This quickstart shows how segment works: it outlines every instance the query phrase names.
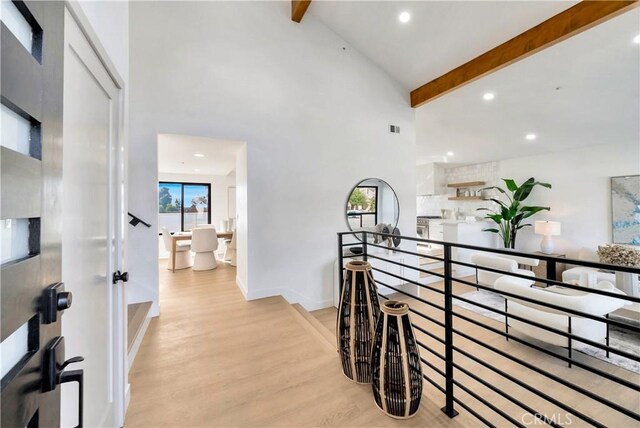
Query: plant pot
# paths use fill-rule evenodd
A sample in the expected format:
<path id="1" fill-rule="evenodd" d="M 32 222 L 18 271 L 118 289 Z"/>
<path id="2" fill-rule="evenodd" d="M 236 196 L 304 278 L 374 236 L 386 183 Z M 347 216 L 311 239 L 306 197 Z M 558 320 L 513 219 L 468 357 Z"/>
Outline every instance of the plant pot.
<path id="1" fill-rule="evenodd" d="M 370 264 L 364 261 L 351 261 L 346 266 L 343 286 L 338 311 L 336 326 L 336 333 L 338 349 L 344 375 L 349 379 L 358 383 L 371 383 L 371 353 L 375 328 L 380 312 L 380 308 L 377 291 Z"/>
<path id="2" fill-rule="evenodd" d="M 423 381 L 419 351 L 409 316 L 409 307 L 406 303 L 389 300 L 382 304 L 380 317 L 376 328 L 374 345 L 372 352 L 372 387 L 374 400 L 378 408 L 391 417 L 401 419 L 409 418 L 415 415 L 419 407 L 422 394 Z"/>

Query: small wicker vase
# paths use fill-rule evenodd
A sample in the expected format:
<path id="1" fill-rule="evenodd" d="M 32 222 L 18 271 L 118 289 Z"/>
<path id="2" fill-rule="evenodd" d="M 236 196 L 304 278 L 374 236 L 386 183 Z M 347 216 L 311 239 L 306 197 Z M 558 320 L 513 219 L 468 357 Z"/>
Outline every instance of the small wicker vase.
<path id="1" fill-rule="evenodd" d="M 390 300 L 383 303 L 381 309 L 382 313 L 377 323 L 372 354 L 372 388 L 375 402 L 378 407 L 389 416 L 402 419 L 411 417 L 415 415 L 419 407 L 422 394 L 422 381 L 423 381 L 419 351 L 409 316 L 409 307 L 406 303 Z"/>
<path id="2" fill-rule="evenodd" d="M 371 383 L 371 353 L 375 328 L 380 312 L 380 308 L 376 285 L 372 275 L 371 266 L 367 261 L 352 261 L 347 264 L 337 317 L 336 332 L 338 350 L 342 364 L 343 372 L 347 378 L 358 383 Z"/>

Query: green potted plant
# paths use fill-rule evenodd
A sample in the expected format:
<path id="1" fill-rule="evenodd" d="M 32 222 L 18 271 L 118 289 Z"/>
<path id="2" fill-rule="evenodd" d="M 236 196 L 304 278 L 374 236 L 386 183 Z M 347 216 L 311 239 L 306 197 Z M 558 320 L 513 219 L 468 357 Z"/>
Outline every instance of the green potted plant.
<path id="1" fill-rule="evenodd" d="M 550 207 L 530 206 L 522 205 L 522 202 L 529 197 L 534 187 L 539 186 L 551 189 L 552 185 L 536 181 L 532 176 L 519 187 L 513 179 L 501 179 L 506 183 L 507 190 L 497 186 L 490 186 L 481 190 L 487 190 L 496 189 L 508 199 L 508 204 L 497 198 L 489 198 L 498 205 L 499 209 L 495 210 L 488 208 L 478 208 L 478 211 L 489 211 L 485 218 L 492 220 L 498 225 L 498 228 L 489 228 L 483 230 L 489 232 L 496 233 L 502 238 L 505 248 L 515 249 L 517 232 L 521 229 L 525 227 L 531 226 L 531 224 L 523 222 L 537 213 L 544 210 L 550 211 Z"/>

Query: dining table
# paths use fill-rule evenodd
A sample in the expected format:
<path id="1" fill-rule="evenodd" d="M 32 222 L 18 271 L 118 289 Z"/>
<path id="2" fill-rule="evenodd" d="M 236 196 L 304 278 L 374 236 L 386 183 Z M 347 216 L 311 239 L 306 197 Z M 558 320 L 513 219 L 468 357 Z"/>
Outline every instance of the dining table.
<path id="1" fill-rule="evenodd" d="M 172 273 L 175 273 L 176 254 L 177 246 L 177 241 L 192 240 L 192 232 L 185 232 L 183 233 L 175 233 L 171 235 L 172 245 L 172 250 L 171 254 L 172 260 Z M 234 231 L 223 232 L 217 231 L 216 233 L 218 239 L 232 239 Z"/>

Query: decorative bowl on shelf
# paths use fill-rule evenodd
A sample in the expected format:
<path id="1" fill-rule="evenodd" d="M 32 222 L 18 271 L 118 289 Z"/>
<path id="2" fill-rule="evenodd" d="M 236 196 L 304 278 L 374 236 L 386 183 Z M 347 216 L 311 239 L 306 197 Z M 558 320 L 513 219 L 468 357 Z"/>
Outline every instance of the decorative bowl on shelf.
<path id="1" fill-rule="evenodd" d="M 361 247 L 350 247 L 350 252 L 354 254 L 362 254 L 363 252 L 363 248 Z"/>

